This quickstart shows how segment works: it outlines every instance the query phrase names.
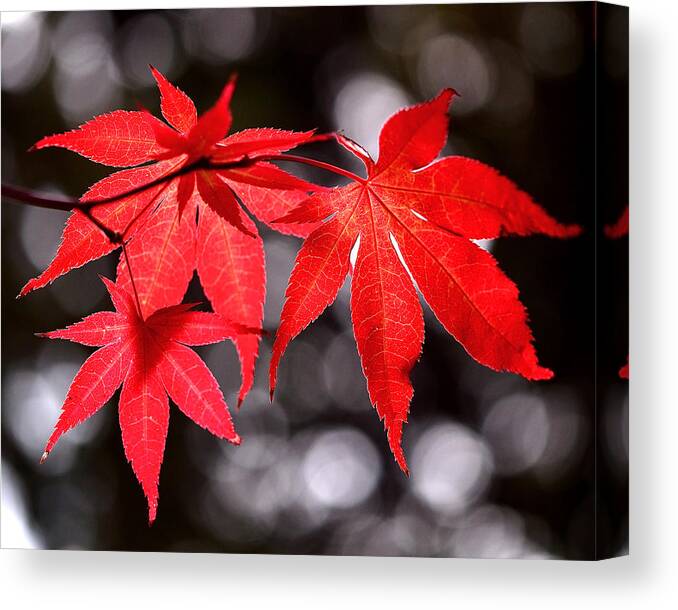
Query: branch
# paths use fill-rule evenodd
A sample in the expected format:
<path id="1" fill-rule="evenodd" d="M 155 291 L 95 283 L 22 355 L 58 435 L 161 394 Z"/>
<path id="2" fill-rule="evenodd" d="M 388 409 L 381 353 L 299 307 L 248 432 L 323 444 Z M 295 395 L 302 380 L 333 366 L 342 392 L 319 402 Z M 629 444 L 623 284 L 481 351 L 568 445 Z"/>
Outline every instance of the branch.
<path id="1" fill-rule="evenodd" d="M 51 197 L 44 195 L 38 194 L 32 191 L 10 185 L 2 184 L 1 191 L 3 197 L 7 197 L 19 202 L 29 204 L 38 207 L 49 209 L 65 211 L 70 211 L 77 208 L 80 209 L 92 207 L 90 203 L 81 203 L 78 199 L 70 198 Z"/>
<path id="2" fill-rule="evenodd" d="M 217 170 L 222 169 L 226 170 L 238 167 L 245 167 L 260 161 L 282 161 L 300 163 L 311 166 L 340 175 L 363 184 L 367 181 L 354 173 L 331 164 L 311 158 L 288 154 L 266 154 L 258 156 L 248 157 L 228 163 L 211 163 L 207 158 L 200 159 L 191 164 L 182 167 L 167 175 L 130 190 L 108 198 L 104 198 L 83 202 L 75 198 L 59 197 L 53 197 L 36 193 L 32 191 L 11 185 L 2 184 L 2 196 L 10 198 L 18 202 L 43 208 L 64 211 L 79 210 L 115 244 L 121 244 L 123 240 L 123 235 L 111 230 L 100 222 L 92 215 L 91 210 L 96 206 L 117 201 L 121 199 L 144 191 L 156 185 L 166 183 L 173 179 L 193 171 L 203 169 Z M 334 138 L 334 133 L 315 135 L 313 141 L 324 141 Z"/>
<path id="3" fill-rule="evenodd" d="M 8 184 L 2 184 L 2 195 L 18 202 L 48 209 L 67 211 L 78 209 L 90 217 L 89 210 L 98 205 L 114 202 L 126 197 L 142 192 L 147 189 L 193 171 L 203 169 L 224 170 L 251 165 L 259 161 L 284 161 L 300 163 L 316 167 L 364 184 L 365 179 L 352 172 L 322 161 L 290 154 L 268 154 L 254 157 L 249 157 L 233 162 L 212 164 L 208 160 L 202 159 L 180 168 L 176 171 L 135 188 L 111 197 L 92 200 L 84 202 L 74 198 L 52 197 L 35 193 L 35 192 Z M 318 138 L 329 139 L 324 134 Z"/>
<path id="4" fill-rule="evenodd" d="M 118 244 L 122 243 L 122 236 L 116 232 L 107 227 L 92 215 L 91 210 L 94 204 L 89 202 L 85 203 L 73 198 L 67 198 L 51 197 L 10 185 L 2 184 L 1 191 L 3 197 L 7 197 L 19 202 L 47 209 L 64 211 L 79 210 L 114 244 Z"/>

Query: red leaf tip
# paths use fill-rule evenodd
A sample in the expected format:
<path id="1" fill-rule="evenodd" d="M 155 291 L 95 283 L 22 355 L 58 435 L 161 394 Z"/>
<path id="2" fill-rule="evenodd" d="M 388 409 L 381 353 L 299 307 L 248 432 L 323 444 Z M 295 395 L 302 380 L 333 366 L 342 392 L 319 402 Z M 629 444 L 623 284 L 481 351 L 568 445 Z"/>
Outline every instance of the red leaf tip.
<path id="1" fill-rule="evenodd" d="M 439 97 L 448 97 L 450 101 L 451 101 L 453 97 L 461 97 L 461 96 L 455 89 L 451 87 L 446 87 L 448 88 L 443 89 L 439 95 Z"/>
<path id="2" fill-rule="evenodd" d="M 409 477 L 410 475 L 409 469 L 405 458 L 403 453 L 402 448 L 399 447 L 397 452 L 398 453 L 394 452 L 394 457 L 396 462 L 404 474 L 405 476 Z"/>
<path id="3" fill-rule="evenodd" d="M 563 225 L 561 230 L 559 234 L 553 236 L 555 237 L 568 238 L 572 237 L 576 237 L 582 234 L 583 228 L 578 225 L 573 224 L 569 225 Z"/>
<path id="4" fill-rule="evenodd" d="M 149 63 L 148 66 L 153 76 L 156 81 L 160 80 L 167 80 L 163 73 L 159 71 L 156 67 Z"/>
<path id="5" fill-rule="evenodd" d="M 409 470 L 401 443 L 402 441 L 402 431 L 403 421 L 394 421 L 389 424 L 385 424 L 389 446 L 397 464 L 405 475 L 409 477 Z"/>
<path id="6" fill-rule="evenodd" d="M 396 439 L 392 438 L 390 434 L 387 434 L 390 448 L 395 461 L 405 476 L 409 477 L 410 473 L 401 444 L 401 434 L 399 433 Z"/>
<path id="7" fill-rule="evenodd" d="M 462 97 L 453 87 L 448 87 L 441 90 L 440 93 L 430 102 L 436 102 L 440 101 L 445 102 L 448 108 L 454 97 Z M 446 107 L 446 112 L 448 110 Z"/>
<path id="8" fill-rule="evenodd" d="M 554 376 L 554 372 L 547 368 L 541 367 L 537 367 L 531 375 L 526 378 L 536 381 L 551 380 Z"/>
<path id="9" fill-rule="evenodd" d="M 36 280 L 32 279 L 27 282 L 23 287 L 20 292 L 16 297 L 16 299 L 19 299 L 25 297 L 28 293 L 32 292 L 35 281 Z"/>

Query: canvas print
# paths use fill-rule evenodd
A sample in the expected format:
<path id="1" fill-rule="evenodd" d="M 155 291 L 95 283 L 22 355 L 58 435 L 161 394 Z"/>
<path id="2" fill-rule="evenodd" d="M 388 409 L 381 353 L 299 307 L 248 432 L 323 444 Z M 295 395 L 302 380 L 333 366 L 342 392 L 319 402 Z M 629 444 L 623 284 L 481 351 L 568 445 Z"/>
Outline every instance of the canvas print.
<path id="1" fill-rule="evenodd" d="M 598 2 L 9 13 L 2 13 L 2 547 L 56 549 L 594 560 L 628 553 L 628 9 Z"/>

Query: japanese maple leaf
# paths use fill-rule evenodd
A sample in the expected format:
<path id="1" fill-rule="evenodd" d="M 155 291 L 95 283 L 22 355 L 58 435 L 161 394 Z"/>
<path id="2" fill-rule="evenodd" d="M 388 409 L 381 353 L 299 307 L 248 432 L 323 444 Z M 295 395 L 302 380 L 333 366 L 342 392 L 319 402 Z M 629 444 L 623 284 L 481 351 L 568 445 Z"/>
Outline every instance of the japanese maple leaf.
<path id="1" fill-rule="evenodd" d="M 517 287 L 500 271 L 492 255 L 469 240 L 495 238 L 505 234 L 528 235 L 536 232 L 560 238 L 578 234 L 579 227 L 560 225 L 518 188 L 491 168 L 471 159 L 455 156 L 433 161 L 446 142 L 448 127 L 447 109 L 455 92 L 448 88 L 432 101 L 400 111 L 390 118 L 381 131 L 379 160 L 375 163 L 359 145 L 341 136 L 339 141 L 365 164 L 367 178 L 355 176 L 353 184 L 312 196 L 280 220 L 285 223 L 325 221 L 302 243 L 290 280 L 273 349 L 270 371 L 271 394 L 275 387 L 278 364 L 289 342 L 333 302 L 350 268 L 350 255 L 357 242 L 358 250 L 352 271 L 351 306 L 354 333 L 371 401 L 385 425 L 391 449 L 401 469 L 408 472 L 400 438 L 413 393 L 409 373 L 420 355 L 424 334 L 422 311 L 415 285 L 446 330 L 455 337 L 475 360 L 495 370 L 514 372 L 532 380 L 549 379 L 553 373 L 538 363 L 524 307 L 519 300 Z"/>
<path id="2" fill-rule="evenodd" d="M 629 229 L 629 207 L 627 206 L 617 221 L 610 225 L 606 225 L 604 228 L 605 235 L 609 238 L 616 239 L 628 235 Z"/>
<path id="3" fill-rule="evenodd" d="M 604 226 L 604 234 L 609 238 L 614 239 L 620 238 L 629 234 L 629 206 L 627 206 L 619 218 L 614 224 Z M 629 360 L 627 357 L 627 362 L 619 371 L 619 376 L 625 379 L 629 379 L 630 370 L 629 369 Z"/>
<path id="4" fill-rule="evenodd" d="M 629 360 L 627 357 L 627 362 L 619 371 L 619 375 L 620 377 L 625 379 L 629 379 L 630 373 L 630 369 Z"/>
<path id="5" fill-rule="evenodd" d="M 91 208 L 92 217 L 110 231 L 124 235 L 143 315 L 182 300 L 195 268 L 214 310 L 253 327 L 261 327 L 265 294 L 264 246 L 251 219 L 241 209 L 238 198 L 258 220 L 269 223 L 321 187 L 306 182 L 259 158 L 285 151 L 310 140 L 314 132 L 301 133 L 272 129 L 247 129 L 226 137 L 232 122 L 230 103 L 236 81 L 231 78 L 214 106 L 199 118 L 192 100 L 151 67 L 161 93 L 161 110 L 167 124 L 145 111 L 117 111 L 97 117 L 73 131 L 42 138 L 33 148 L 60 147 L 74 151 L 96 162 L 112 166 L 147 165 L 119 171 L 94 184 L 81 199 L 84 204 L 118 198 Z M 23 287 L 22 296 L 49 283 L 65 273 L 118 248 L 81 210 L 75 210 L 68 220 L 56 255 L 47 269 Z M 250 335 L 235 339 L 242 367 L 241 403 L 251 386 L 260 336 Z M 301 236 L 307 235 L 312 227 L 276 225 L 276 230 Z M 120 261 L 118 281 L 122 287 L 129 289 L 129 276 L 124 258 Z"/>
<path id="6" fill-rule="evenodd" d="M 168 396 L 190 419 L 216 436 L 236 444 L 240 442 L 217 381 L 199 356 L 188 347 L 215 343 L 245 334 L 257 334 L 254 330 L 229 322 L 217 314 L 192 311 L 192 305 L 177 305 L 157 310 L 144 320 L 139 314 L 132 296 L 125 290 L 103 277 L 116 311 L 98 312 L 67 328 L 42 334 L 51 339 L 66 339 L 83 345 L 100 347 L 85 362 L 75 377 L 69 389 L 56 426 L 46 445 L 41 461 L 45 460 L 62 435 L 97 412 L 122 384 L 119 402 L 119 419 L 125 453 L 147 498 L 150 523 L 156 518 L 158 498 L 158 481 L 167 434 L 169 417 Z"/>

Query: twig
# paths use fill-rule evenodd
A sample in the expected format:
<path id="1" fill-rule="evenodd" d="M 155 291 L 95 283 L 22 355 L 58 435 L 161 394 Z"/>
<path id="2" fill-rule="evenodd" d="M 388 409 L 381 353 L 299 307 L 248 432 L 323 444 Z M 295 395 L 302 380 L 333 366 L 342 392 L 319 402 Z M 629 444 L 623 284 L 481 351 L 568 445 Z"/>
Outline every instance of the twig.
<path id="1" fill-rule="evenodd" d="M 141 305 L 132 270 L 125 242 L 121 242 L 121 246 L 127 268 L 131 283 L 136 304 L 138 314 L 141 319 L 143 319 Z"/>
<path id="2" fill-rule="evenodd" d="M 121 243 L 122 237 L 120 234 L 110 229 L 93 216 L 91 210 L 94 204 L 88 202 L 84 203 L 72 198 L 64 198 L 52 197 L 35 193 L 31 191 L 10 185 L 2 184 L 2 196 L 10 198 L 22 203 L 26 203 L 40 208 L 64 211 L 78 210 L 82 213 L 114 244 Z"/>
<path id="3" fill-rule="evenodd" d="M 310 158 L 288 154 L 272 154 L 252 158 L 251 161 L 263 160 L 270 161 L 284 161 L 300 163 L 312 166 L 343 176 L 360 183 L 365 183 L 366 179 L 354 173 L 331 164 Z"/>

